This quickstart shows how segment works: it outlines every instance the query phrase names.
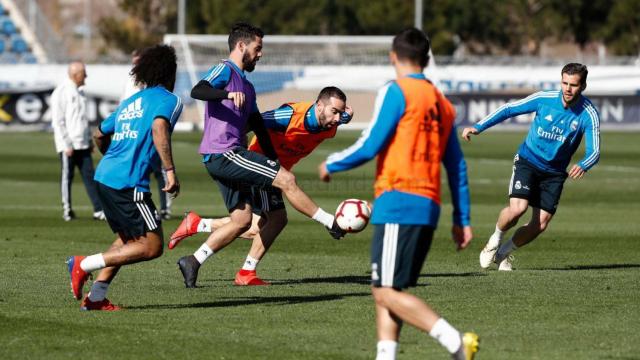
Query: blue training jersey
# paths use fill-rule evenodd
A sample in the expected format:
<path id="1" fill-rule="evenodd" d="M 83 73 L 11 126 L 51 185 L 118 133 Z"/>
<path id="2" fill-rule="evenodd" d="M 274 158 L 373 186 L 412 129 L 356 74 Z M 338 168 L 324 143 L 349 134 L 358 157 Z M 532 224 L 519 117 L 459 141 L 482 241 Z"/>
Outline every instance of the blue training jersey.
<path id="1" fill-rule="evenodd" d="M 535 116 L 525 141 L 518 150 L 518 154 L 543 171 L 559 173 L 564 173 L 579 145 L 584 135 L 585 139 L 585 154 L 578 164 L 586 172 L 598 162 L 600 155 L 600 123 L 598 111 L 588 98 L 582 96 L 572 107 L 564 108 L 561 91 L 542 91 L 533 94 L 524 99 L 506 104 L 476 124 L 474 128 L 481 132 L 511 117 L 527 113 L 535 112 Z"/>
<path id="2" fill-rule="evenodd" d="M 285 104 L 276 109 L 263 112 L 262 115 L 266 128 L 269 129 L 280 132 L 285 132 L 288 127 L 293 115 L 293 108 L 287 104 Z M 315 114 L 316 104 L 314 104 L 307 112 L 305 118 L 305 126 L 306 130 L 312 133 L 317 133 L 323 130 Z M 339 124 L 346 124 L 351 120 L 351 116 L 344 111 L 341 115 Z"/>
<path id="3" fill-rule="evenodd" d="M 405 99 L 402 91 L 396 82 L 389 82 L 379 90 L 375 103 L 373 119 L 368 128 L 364 130 L 357 142 L 347 149 L 329 156 L 326 163 L 327 169 L 330 173 L 345 171 L 356 167 L 372 159 L 384 149 L 395 133 L 397 126 L 405 111 Z M 394 190 L 384 192 L 375 200 L 371 222 L 375 224 L 394 223 L 408 225 L 427 225 L 436 227 L 439 219 L 440 207 L 437 203 L 427 197 Z M 453 217 L 453 224 L 464 226 L 470 225 L 470 200 L 465 161 L 457 137 L 455 125 L 448 140 L 442 160 L 446 170 L 454 208 Z M 425 79 L 424 74 L 412 74 L 408 76 L 420 79 Z"/>
<path id="4" fill-rule="evenodd" d="M 170 92 L 163 87 L 158 86 L 142 90 L 121 102 L 117 110 L 100 124 L 100 131 L 106 135 L 112 135 L 111 142 L 107 151 L 99 163 L 94 178 L 98 182 L 115 189 L 133 188 L 141 192 L 149 192 L 149 176 L 152 164 L 158 160 L 159 156 L 154 146 L 152 134 L 152 124 L 156 118 L 162 118 L 170 122 L 170 131 L 172 131 L 182 111 L 182 104 L 179 97 Z"/>

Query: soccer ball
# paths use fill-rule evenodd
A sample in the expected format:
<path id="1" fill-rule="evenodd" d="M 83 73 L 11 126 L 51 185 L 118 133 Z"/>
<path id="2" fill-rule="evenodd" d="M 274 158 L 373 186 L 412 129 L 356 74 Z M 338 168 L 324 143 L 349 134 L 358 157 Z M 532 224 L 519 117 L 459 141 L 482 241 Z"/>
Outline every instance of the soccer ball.
<path id="1" fill-rule="evenodd" d="M 349 233 L 356 233 L 362 231 L 367 225 L 369 221 L 371 213 L 370 207 L 367 201 L 356 199 L 347 199 L 340 203 L 335 214 L 336 222 L 341 229 Z"/>

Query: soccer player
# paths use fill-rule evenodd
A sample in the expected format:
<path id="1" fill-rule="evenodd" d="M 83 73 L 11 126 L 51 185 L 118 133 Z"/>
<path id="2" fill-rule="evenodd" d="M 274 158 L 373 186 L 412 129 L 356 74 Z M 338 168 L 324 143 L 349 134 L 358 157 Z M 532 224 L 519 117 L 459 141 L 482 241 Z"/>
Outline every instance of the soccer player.
<path id="1" fill-rule="evenodd" d="M 346 105 L 347 98 L 343 91 L 335 87 L 327 87 L 321 90 L 315 102 L 286 103 L 274 110 L 268 111 L 262 114 L 269 134 L 282 167 L 289 170 L 298 162 L 309 154 L 323 141 L 335 136 L 338 125 L 348 123 L 353 115 L 352 109 Z M 238 237 L 252 239 L 252 246 L 242 267 L 235 275 L 234 285 L 269 285 L 258 277 L 256 271 L 258 263 L 262 259 L 277 236 L 287 224 L 287 216 L 281 190 L 272 187 L 265 190 L 259 190 L 252 193 L 251 202 L 253 214 L 251 228 Z M 231 221 L 230 217 L 215 219 L 202 218 L 194 212 L 189 212 L 171 237 L 168 249 L 172 249 L 182 240 L 199 232 L 213 232 Z M 248 149 L 262 154 L 264 153 L 254 135 Z"/>
<path id="2" fill-rule="evenodd" d="M 171 92 L 174 86 L 177 65 L 174 48 L 166 45 L 158 45 L 143 50 L 138 63 L 130 70 L 137 82 L 146 87 L 121 103 L 116 111 L 103 121 L 94 133 L 94 138 L 99 149 L 104 155 L 97 168 L 95 178 L 98 184 L 98 195 L 103 205 L 107 220 L 111 228 L 118 236 L 107 251 L 89 256 L 72 256 L 67 260 L 73 295 L 78 300 L 82 298 L 83 286 L 91 272 L 101 270 L 94 282 L 88 295 L 83 298 L 81 310 L 101 310 L 112 311 L 121 309 L 105 298 L 108 288 L 121 266 L 154 259 L 163 253 L 163 236 L 159 217 L 151 198 L 149 183 L 150 164 L 159 157 L 167 174 L 167 182 L 163 191 L 177 195 L 180 187 L 176 173 L 171 149 L 170 134 L 182 111 L 181 100 Z"/>
<path id="3" fill-rule="evenodd" d="M 489 268 L 493 262 L 497 264 L 499 270 L 508 271 L 512 270 L 512 259 L 510 255 L 513 251 L 531 242 L 547 228 L 556 211 L 566 178 L 579 179 L 598 162 L 600 151 L 599 116 L 596 108 L 582 93 L 586 87 L 588 71 L 586 66 L 578 63 L 569 63 L 561 69 L 561 91 L 541 91 L 521 100 L 506 104 L 473 126 L 463 129 L 462 137 L 466 140 L 509 118 L 522 114 L 535 112 L 535 116 L 527 136 L 515 156 L 512 175 L 509 186 L 509 204 L 500 212 L 494 232 L 479 256 L 481 268 Z M 525 213 L 530 205 L 532 209 L 532 217 L 528 223 L 518 228 L 509 240 L 502 242 L 505 233 L 517 224 L 518 221 Z M 583 137 L 585 137 L 586 149 L 584 157 L 566 172 L 572 156 L 576 152 Z"/>
<path id="4" fill-rule="evenodd" d="M 73 181 L 75 166 L 79 169 L 88 195 L 94 209 L 93 218 L 97 220 L 104 220 L 105 216 L 98 198 L 94 176 L 94 169 L 92 157 L 93 147 L 91 140 L 91 132 L 86 113 L 86 99 L 83 89 L 87 75 L 85 65 L 81 62 L 76 61 L 71 63 L 68 68 L 68 78 L 53 91 L 51 98 L 52 126 L 54 133 L 55 147 L 61 161 L 61 193 L 63 209 L 63 221 L 72 221 L 76 216 L 72 209 L 71 198 L 71 188 Z"/>
<path id="5" fill-rule="evenodd" d="M 262 54 L 262 40 L 264 33 L 257 27 L 244 23 L 238 23 L 233 26 L 228 39 L 230 53 L 229 58 L 211 69 L 205 77 L 191 91 L 192 98 L 206 101 L 205 112 L 205 128 L 199 151 L 203 156 L 203 162 L 212 179 L 217 183 L 229 212 L 231 221 L 220 228 L 209 236 L 205 243 L 192 255 L 179 258 L 178 265 L 184 277 L 185 286 L 189 288 L 195 287 L 199 268 L 205 261 L 251 227 L 252 220 L 252 210 L 251 201 L 253 192 L 274 187 L 282 191 L 296 210 L 324 225 L 333 238 L 339 239 L 346 233 L 338 227 L 333 215 L 326 212 L 317 206 L 297 185 L 294 175 L 277 161 L 277 156 L 256 103 L 256 95 L 253 85 L 247 80 L 245 72 L 253 71 Z M 249 127 L 255 134 L 265 155 L 246 149 L 246 135 Z"/>
<path id="6" fill-rule="evenodd" d="M 161 190 L 165 187 L 166 179 L 166 175 L 162 168 L 162 165 L 159 158 L 158 160 L 152 163 L 152 172 L 156 181 L 160 203 L 160 210 L 159 212 L 162 220 L 169 220 L 171 217 L 171 213 L 172 195 Z M 136 81 L 132 74 L 128 74 L 130 75 L 121 96 L 120 101 L 123 101 L 144 88 L 143 84 L 136 83 Z M 139 49 L 135 49 L 132 53 L 132 65 L 135 66 L 139 59 L 141 53 Z"/>
<path id="7" fill-rule="evenodd" d="M 355 144 L 345 150 L 331 155 L 319 167 L 320 179 L 329 182 L 331 174 L 354 168 L 378 156 L 375 184 L 375 200 L 371 222 L 375 227 L 372 245 L 372 292 L 375 300 L 378 343 L 376 360 L 395 359 L 402 324 L 406 322 L 428 333 L 449 351 L 455 359 L 472 359 L 478 348 L 478 336 L 472 332 L 462 335 L 419 298 L 402 290 L 416 285 L 423 264 L 429 250 L 440 212 L 440 162 L 446 167 L 454 210 L 452 234 L 459 250 L 467 247 L 472 239 L 472 230 L 470 224 L 470 204 L 465 161 L 457 139 L 454 123 L 455 108 L 423 74 L 429 58 L 429 41 L 425 33 L 415 28 L 409 28 L 398 33 L 393 40 L 390 60 L 396 72 L 397 79 L 386 84 L 379 90 L 375 104 L 373 120 Z"/>

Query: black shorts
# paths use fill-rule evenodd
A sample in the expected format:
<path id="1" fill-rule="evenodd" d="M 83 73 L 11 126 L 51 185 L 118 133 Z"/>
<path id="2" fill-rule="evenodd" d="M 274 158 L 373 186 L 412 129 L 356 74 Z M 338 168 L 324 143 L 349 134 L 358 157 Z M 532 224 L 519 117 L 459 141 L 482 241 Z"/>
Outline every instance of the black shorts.
<path id="1" fill-rule="evenodd" d="M 375 226 L 371 250 L 372 282 L 373 287 L 389 287 L 400 289 L 416 286 L 419 275 L 431 245 L 434 231 L 433 226 L 417 225 L 384 224 Z"/>
<path id="2" fill-rule="evenodd" d="M 263 189 L 256 187 L 252 187 L 252 196 L 250 202 L 254 214 L 259 215 L 273 211 L 283 209 L 285 209 L 285 204 L 283 198 L 282 193 L 280 189 L 274 187 L 270 187 Z"/>
<path id="3" fill-rule="evenodd" d="M 550 213 L 555 214 L 561 195 L 563 189 L 563 185 L 567 177 L 567 173 L 552 173 L 540 170 L 528 161 L 517 154 L 514 159 L 513 171 L 509 187 L 509 198 L 516 198 L 527 199 L 530 206 L 538 208 Z"/>
<path id="4" fill-rule="evenodd" d="M 205 166 L 211 177 L 215 180 L 219 187 L 226 206 L 229 211 L 235 208 L 242 203 L 253 204 L 252 200 L 256 189 L 269 189 L 271 186 L 280 168 L 280 164 L 276 161 L 271 160 L 264 155 L 242 148 L 236 148 L 221 154 L 212 154 L 209 160 L 205 162 Z"/>
<path id="5" fill-rule="evenodd" d="M 113 232 L 121 235 L 123 240 L 127 240 L 142 236 L 149 232 L 155 231 L 160 228 L 161 222 L 154 204 L 151 198 L 151 192 L 139 192 L 132 188 L 117 190 L 96 181 L 98 196 L 103 206 L 103 210 L 107 220 Z"/>

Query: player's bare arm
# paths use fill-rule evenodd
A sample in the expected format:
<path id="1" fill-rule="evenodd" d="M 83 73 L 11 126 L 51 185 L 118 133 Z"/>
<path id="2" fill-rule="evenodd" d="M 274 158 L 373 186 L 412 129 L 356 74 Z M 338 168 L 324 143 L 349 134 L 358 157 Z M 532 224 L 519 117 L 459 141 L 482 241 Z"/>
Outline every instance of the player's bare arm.
<path id="1" fill-rule="evenodd" d="M 172 153 L 170 139 L 170 125 L 168 121 L 163 118 L 155 118 L 152 127 L 152 133 L 154 145 L 161 159 L 162 166 L 166 171 L 167 179 L 165 187 L 162 190 L 173 195 L 175 197 L 179 194 L 180 186 L 177 176 L 176 176 L 174 163 L 172 157 Z"/>
<path id="2" fill-rule="evenodd" d="M 478 130 L 473 127 L 467 127 L 463 129 L 462 135 L 461 135 L 463 139 L 467 141 L 471 141 L 471 135 L 476 135 L 478 134 Z"/>
<path id="3" fill-rule="evenodd" d="M 323 182 L 330 182 L 331 180 L 331 176 L 327 169 L 326 162 L 327 161 L 323 161 L 318 167 L 319 177 Z"/>
<path id="4" fill-rule="evenodd" d="M 98 127 L 94 132 L 93 134 L 93 138 L 97 148 L 103 155 L 105 154 L 109 146 L 111 141 L 111 137 L 102 133 Z"/>
<path id="5" fill-rule="evenodd" d="M 466 248 L 470 243 L 473 237 L 472 228 L 470 225 L 465 226 L 455 225 L 455 223 L 452 227 L 452 236 L 454 241 L 457 246 L 457 250 L 462 250 Z"/>
<path id="6" fill-rule="evenodd" d="M 571 168 L 568 173 L 568 176 L 573 179 L 581 179 L 584 175 L 586 173 L 584 169 L 582 169 L 579 165 L 575 164 L 571 167 Z"/>

